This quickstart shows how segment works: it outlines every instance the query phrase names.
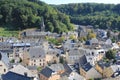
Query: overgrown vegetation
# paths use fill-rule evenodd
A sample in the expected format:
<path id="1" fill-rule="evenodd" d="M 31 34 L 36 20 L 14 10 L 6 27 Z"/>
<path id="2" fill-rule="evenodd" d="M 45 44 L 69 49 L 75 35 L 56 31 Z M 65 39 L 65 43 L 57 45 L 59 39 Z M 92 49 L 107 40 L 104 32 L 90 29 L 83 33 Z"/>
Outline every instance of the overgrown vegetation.
<path id="1" fill-rule="evenodd" d="M 116 52 L 115 50 L 108 50 L 105 55 L 107 59 L 112 60 L 113 59 L 114 61 Z"/>
<path id="2" fill-rule="evenodd" d="M 64 37 L 56 38 L 58 39 L 52 38 L 47 37 L 45 38 L 49 41 L 48 42 L 53 44 L 57 46 L 61 45 L 64 40 L 65 40 Z"/>
<path id="3" fill-rule="evenodd" d="M 10 31 L 3 28 L 0 28 L 0 36 L 7 37 L 18 37 L 19 31 Z"/>
<path id="4" fill-rule="evenodd" d="M 85 25 L 91 25 L 95 27 L 93 28 L 109 29 L 114 30 L 118 30 L 116 29 L 120 30 L 120 26 L 119 28 L 120 22 L 120 4 L 115 5 L 113 4 L 105 4 L 89 3 L 78 3 L 80 4 L 75 3 L 77 4 L 72 4 L 58 5 L 54 5 L 55 9 L 56 8 L 63 13 L 64 13 L 70 16 L 71 22 L 76 24 Z"/>
<path id="5" fill-rule="evenodd" d="M 68 16 L 62 13 L 48 5 L 44 3 L 39 0 L 0 0 L 0 25 L 5 26 L 5 28 L 12 30 L 22 30 L 27 28 L 31 28 L 35 27 L 36 28 L 40 28 L 42 21 L 44 18 L 44 22 L 46 27 L 46 31 L 56 32 L 60 33 L 61 32 L 68 32 L 66 31 L 71 30 L 73 29 L 73 25 L 70 22 L 70 20 Z M 6 26 L 7 25 L 9 26 Z"/>

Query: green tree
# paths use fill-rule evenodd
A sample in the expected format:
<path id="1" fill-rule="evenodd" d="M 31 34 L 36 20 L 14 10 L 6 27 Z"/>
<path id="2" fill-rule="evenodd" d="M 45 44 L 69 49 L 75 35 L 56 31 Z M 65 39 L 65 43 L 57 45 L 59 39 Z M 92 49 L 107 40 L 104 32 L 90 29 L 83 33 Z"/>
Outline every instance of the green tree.
<path id="1" fill-rule="evenodd" d="M 120 26 L 119 28 L 120 22 L 119 24 L 120 18 L 120 12 L 119 7 L 120 9 L 120 4 L 116 5 L 110 4 L 104 4 L 88 3 L 80 3 L 78 4 L 72 4 L 58 5 L 54 6 L 56 5 L 52 6 L 56 8 L 60 11 L 70 16 L 70 21 L 75 24 L 84 25 L 92 25 L 95 27 L 93 28 L 108 29 L 115 30 L 115 28 L 118 28 L 120 31 Z"/>
<path id="2" fill-rule="evenodd" d="M 105 54 L 106 58 L 110 59 L 108 60 L 115 59 L 115 54 L 116 52 L 112 50 L 108 50 Z"/>
<path id="3" fill-rule="evenodd" d="M 44 22 L 46 27 L 46 31 L 56 32 L 60 33 L 61 32 L 67 32 L 68 30 L 72 30 L 72 28 L 69 17 L 67 15 L 60 12 L 56 9 L 49 5 L 45 3 L 40 1 L 41 0 L 0 0 L 0 25 L 10 25 L 5 27 L 8 28 L 12 28 L 14 30 L 19 30 L 19 28 L 23 30 L 23 29 L 30 28 L 40 28 L 41 24 L 41 18 L 44 18 Z"/>
<path id="4" fill-rule="evenodd" d="M 96 38 L 96 34 L 94 33 L 89 32 L 87 36 L 87 40 L 88 39 Z"/>

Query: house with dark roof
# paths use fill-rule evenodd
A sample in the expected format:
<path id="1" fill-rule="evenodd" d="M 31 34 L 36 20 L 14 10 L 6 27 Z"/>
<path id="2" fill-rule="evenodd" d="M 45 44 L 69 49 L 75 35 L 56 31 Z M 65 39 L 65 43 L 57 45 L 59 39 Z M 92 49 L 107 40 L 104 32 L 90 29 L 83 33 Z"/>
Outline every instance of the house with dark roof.
<path id="1" fill-rule="evenodd" d="M 31 77 L 26 76 L 28 75 L 21 75 L 10 71 L 6 73 L 7 74 L 2 75 L 2 80 L 33 80 L 33 78 Z"/>
<path id="2" fill-rule="evenodd" d="M 61 76 L 65 76 L 69 77 L 70 73 L 71 75 L 72 70 L 68 64 L 63 64 L 65 70 L 61 75 Z"/>
<path id="3" fill-rule="evenodd" d="M 59 74 L 61 74 L 65 72 L 65 68 L 64 68 L 63 64 L 59 63 L 55 64 L 52 64 L 52 65 L 48 67 Z"/>
<path id="4" fill-rule="evenodd" d="M 86 78 L 87 79 L 100 78 L 103 76 L 98 72 L 96 70 L 90 63 L 87 63 L 83 65 L 80 67 L 80 74 Z M 92 74 L 91 75 L 91 73 L 92 73 Z"/>
<path id="5" fill-rule="evenodd" d="M 110 62 L 105 62 L 103 60 L 101 60 L 96 63 L 95 68 L 99 73 L 101 73 L 102 75 L 104 75 L 104 70 L 107 69 L 108 67 L 110 67 L 111 63 Z M 103 77 L 104 77 L 104 76 Z"/>
<path id="6" fill-rule="evenodd" d="M 39 74 L 40 80 L 59 80 L 60 79 L 60 75 L 58 74 L 54 71 L 48 67 L 45 67 L 45 68 L 41 70 Z"/>
<path id="7" fill-rule="evenodd" d="M 112 60 L 111 62 L 98 61 L 100 62 L 97 62 L 96 66 L 95 67 L 97 71 L 101 73 L 103 77 L 107 78 L 114 77 L 114 78 L 120 75 L 120 65 L 116 64 L 113 64 Z"/>

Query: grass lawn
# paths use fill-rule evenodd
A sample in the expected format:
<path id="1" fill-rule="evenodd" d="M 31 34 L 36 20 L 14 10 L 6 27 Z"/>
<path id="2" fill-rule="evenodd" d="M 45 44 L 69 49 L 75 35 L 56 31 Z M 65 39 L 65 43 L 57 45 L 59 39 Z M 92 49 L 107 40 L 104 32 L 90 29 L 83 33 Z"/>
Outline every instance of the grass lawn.
<path id="1" fill-rule="evenodd" d="M 0 36 L 7 37 L 18 37 L 19 31 L 13 31 L 5 30 L 5 29 L 0 27 Z"/>

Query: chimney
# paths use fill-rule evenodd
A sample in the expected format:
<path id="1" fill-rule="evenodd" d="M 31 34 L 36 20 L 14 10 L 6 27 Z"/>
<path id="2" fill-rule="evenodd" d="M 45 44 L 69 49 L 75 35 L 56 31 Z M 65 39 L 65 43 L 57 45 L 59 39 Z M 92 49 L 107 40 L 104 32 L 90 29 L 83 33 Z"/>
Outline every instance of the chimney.
<path id="1" fill-rule="evenodd" d="M 27 72 L 24 72 L 24 76 L 27 77 Z"/>

